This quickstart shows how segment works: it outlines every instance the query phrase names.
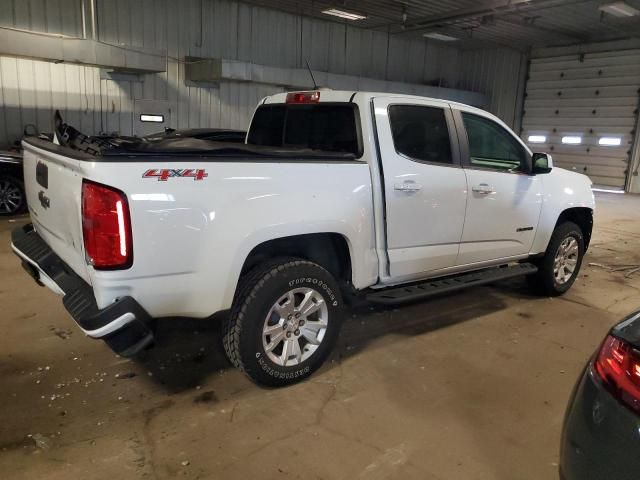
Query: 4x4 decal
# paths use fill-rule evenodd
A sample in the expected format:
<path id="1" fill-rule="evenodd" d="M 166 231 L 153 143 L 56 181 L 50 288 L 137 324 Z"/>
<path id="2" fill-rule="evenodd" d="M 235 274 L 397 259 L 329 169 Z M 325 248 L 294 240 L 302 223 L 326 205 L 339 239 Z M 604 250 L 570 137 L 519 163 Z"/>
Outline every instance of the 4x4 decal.
<path id="1" fill-rule="evenodd" d="M 208 176 L 205 169 L 150 169 L 143 173 L 142 178 L 155 178 L 159 181 L 166 181 L 170 178 L 193 178 L 194 181 L 202 180 Z"/>

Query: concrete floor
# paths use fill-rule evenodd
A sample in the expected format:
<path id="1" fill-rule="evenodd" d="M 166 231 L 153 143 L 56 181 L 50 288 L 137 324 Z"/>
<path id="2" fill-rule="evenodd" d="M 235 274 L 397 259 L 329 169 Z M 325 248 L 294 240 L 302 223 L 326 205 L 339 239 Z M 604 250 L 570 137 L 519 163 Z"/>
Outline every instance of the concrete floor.
<path id="1" fill-rule="evenodd" d="M 565 404 L 577 375 L 608 329 L 618 318 L 640 306 L 640 273 L 630 278 L 589 264 L 640 264 L 640 196 L 599 195 L 595 234 L 581 274 L 573 289 L 563 298 L 547 299 L 529 296 L 521 279 L 402 308 L 384 310 L 364 308 L 352 313 L 343 330 L 339 348 L 321 372 L 300 385 L 280 390 L 260 389 L 228 365 L 220 349 L 220 326 L 200 321 L 163 321 L 159 327 L 159 346 L 136 362 L 118 358 L 100 342 L 89 340 L 78 331 L 55 295 L 37 286 L 21 269 L 9 248 L 9 231 L 26 219 L 0 221 L 0 332 L 0 477 L 7 479 L 162 479 L 171 477 L 236 479 L 259 478 L 350 479 L 557 479 L 558 443 Z"/>

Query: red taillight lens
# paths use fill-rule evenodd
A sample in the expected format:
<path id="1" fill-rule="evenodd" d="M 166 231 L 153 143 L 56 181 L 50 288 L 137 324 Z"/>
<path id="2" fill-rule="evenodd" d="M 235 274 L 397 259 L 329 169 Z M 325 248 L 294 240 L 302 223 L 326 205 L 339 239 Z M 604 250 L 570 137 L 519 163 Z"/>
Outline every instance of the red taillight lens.
<path id="1" fill-rule="evenodd" d="M 636 412 L 640 414 L 640 352 L 624 341 L 613 336 L 609 335 L 603 343 L 594 365 L 595 370 L 609 391 L 621 401 Z"/>
<path id="2" fill-rule="evenodd" d="M 131 266 L 133 257 L 131 227 L 128 203 L 125 195 L 121 192 L 112 188 L 85 180 L 82 186 L 82 223 L 85 252 L 88 260 L 96 269 L 123 269 Z"/>
<path id="3" fill-rule="evenodd" d="M 312 92 L 296 92 L 288 93 L 286 99 L 286 104 L 307 104 L 318 103 L 320 99 L 320 91 L 314 91 Z"/>

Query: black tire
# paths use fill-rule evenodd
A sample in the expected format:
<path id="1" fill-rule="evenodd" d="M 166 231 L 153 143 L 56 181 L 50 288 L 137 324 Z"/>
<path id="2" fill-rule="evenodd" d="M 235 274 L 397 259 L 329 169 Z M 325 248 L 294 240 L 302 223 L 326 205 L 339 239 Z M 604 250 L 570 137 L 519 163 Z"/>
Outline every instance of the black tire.
<path id="1" fill-rule="evenodd" d="M 255 268 L 242 278 L 229 316 L 224 329 L 223 342 L 225 352 L 231 363 L 245 373 L 256 383 L 267 386 L 283 386 L 295 383 L 309 376 L 320 368 L 336 344 L 342 321 L 343 311 L 343 302 L 338 283 L 328 271 L 319 265 L 305 260 L 287 257 L 271 260 Z M 326 326 L 318 346 L 307 344 L 303 334 L 304 326 L 296 327 L 295 332 L 290 332 L 302 354 L 309 357 L 294 365 L 281 365 L 275 362 L 266 351 L 263 341 L 263 330 L 267 324 L 267 317 L 278 300 L 291 291 L 295 291 L 296 300 L 300 294 L 297 289 L 312 289 L 323 300 L 327 310 L 322 310 L 327 317 Z M 280 359 L 287 357 L 283 340 Z M 270 353 L 275 356 L 276 348 Z"/>
<path id="2" fill-rule="evenodd" d="M 0 175 L 0 216 L 8 216 L 20 214 L 26 210 L 26 197 L 23 182 L 18 178 L 8 175 Z"/>
<path id="3" fill-rule="evenodd" d="M 535 293 L 547 296 L 558 296 L 563 294 L 570 289 L 578 275 L 582 262 L 584 254 L 584 239 L 582 231 L 579 226 L 572 222 L 567 221 L 562 223 L 556 227 L 552 235 L 543 258 L 536 263 L 539 269 L 537 273 L 527 277 L 528 283 Z M 559 248 L 564 241 L 571 237 L 576 240 L 578 247 L 577 259 L 574 271 L 569 279 L 562 283 L 558 282 L 554 274 L 554 261 Z"/>

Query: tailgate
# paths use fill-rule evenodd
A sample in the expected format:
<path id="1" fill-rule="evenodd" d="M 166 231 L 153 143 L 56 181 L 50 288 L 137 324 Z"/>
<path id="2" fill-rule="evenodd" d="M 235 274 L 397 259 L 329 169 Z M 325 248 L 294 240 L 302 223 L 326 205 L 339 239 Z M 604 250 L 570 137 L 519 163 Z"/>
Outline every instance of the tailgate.
<path id="1" fill-rule="evenodd" d="M 84 251 L 81 218 L 81 192 L 83 175 L 81 169 L 82 162 L 64 154 L 66 149 L 53 144 L 45 149 L 38 145 L 41 141 L 28 139 L 23 142 L 24 152 L 24 181 L 30 215 L 35 229 L 41 237 L 61 259 L 86 281 L 90 283 Z"/>

